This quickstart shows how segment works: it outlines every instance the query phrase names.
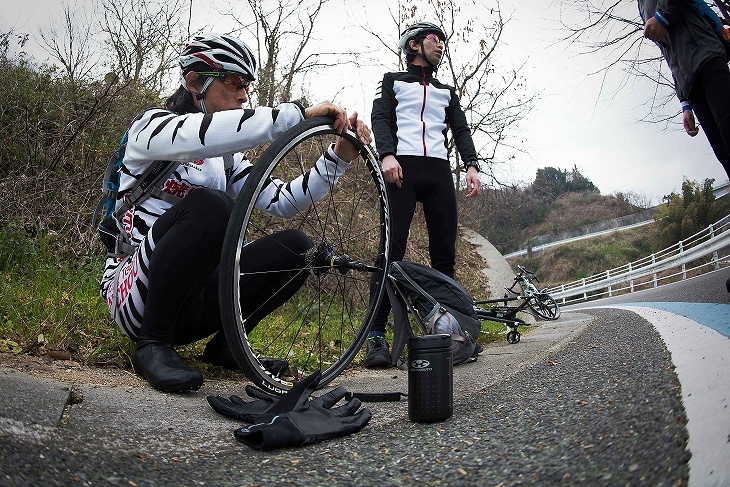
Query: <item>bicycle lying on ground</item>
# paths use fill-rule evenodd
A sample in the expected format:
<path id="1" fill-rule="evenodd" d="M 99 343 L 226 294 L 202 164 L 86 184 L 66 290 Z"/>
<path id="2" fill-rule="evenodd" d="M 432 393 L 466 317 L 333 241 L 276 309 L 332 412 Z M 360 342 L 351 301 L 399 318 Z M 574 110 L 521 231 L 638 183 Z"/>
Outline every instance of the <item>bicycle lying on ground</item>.
<path id="1" fill-rule="evenodd" d="M 546 292 L 537 288 L 532 282 L 540 282 L 533 272 L 518 264 L 519 273 L 515 276 L 514 281 L 510 287 L 504 287 L 507 292 L 503 298 L 475 301 L 475 308 L 480 319 L 505 323 L 509 329 L 507 336 L 507 342 L 513 344 L 519 342 L 521 337 L 518 326 L 530 326 L 523 320 L 516 317 L 519 312 L 529 312 L 538 319 L 555 320 L 560 317 L 560 309 L 556 301 Z M 506 303 L 521 301 L 517 306 L 510 306 Z M 519 285 L 519 290 L 514 289 Z"/>

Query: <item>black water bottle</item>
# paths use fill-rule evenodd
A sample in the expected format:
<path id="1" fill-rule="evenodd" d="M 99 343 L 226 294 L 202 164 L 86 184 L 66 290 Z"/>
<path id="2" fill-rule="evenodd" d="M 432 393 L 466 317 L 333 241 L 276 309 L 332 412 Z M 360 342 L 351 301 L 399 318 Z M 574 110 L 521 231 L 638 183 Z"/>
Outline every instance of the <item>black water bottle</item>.
<path id="1" fill-rule="evenodd" d="M 442 421 L 450 417 L 453 411 L 453 364 L 451 346 L 451 336 L 447 334 L 438 334 L 412 337 L 408 341 L 408 411 L 410 420 L 416 422 L 431 422 Z"/>

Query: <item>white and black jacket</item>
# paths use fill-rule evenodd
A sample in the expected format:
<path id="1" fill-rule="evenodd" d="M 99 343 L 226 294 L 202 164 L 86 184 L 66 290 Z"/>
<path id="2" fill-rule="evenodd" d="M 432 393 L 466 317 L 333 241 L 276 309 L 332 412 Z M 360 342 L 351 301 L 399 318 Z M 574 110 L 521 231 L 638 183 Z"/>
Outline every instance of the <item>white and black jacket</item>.
<path id="1" fill-rule="evenodd" d="M 378 152 L 381 158 L 390 155 L 407 155 L 438 158 L 448 160 L 447 131 L 450 127 L 455 139 L 456 145 L 464 165 L 477 161 L 477 156 L 469 127 L 454 87 L 442 83 L 434 77 L 433 68 L 409 64 L 406 72 L 391 72 L 385 74 L 378 88 L 373 105 L 371 119 L 372 127 Z"/>

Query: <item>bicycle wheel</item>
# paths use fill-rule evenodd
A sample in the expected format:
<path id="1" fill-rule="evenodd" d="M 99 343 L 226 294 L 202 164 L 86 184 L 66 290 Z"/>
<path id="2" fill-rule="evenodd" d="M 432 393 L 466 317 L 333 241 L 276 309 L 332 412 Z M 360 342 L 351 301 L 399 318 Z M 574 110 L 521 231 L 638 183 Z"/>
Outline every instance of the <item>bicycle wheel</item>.
<path id="1" fill-rule="evenodd" d="M 560 314 L 560 310 L 559 306 L 555 300 L 545 292 L 540 292 L 532 296 L 528 303 L 529 308 L 540 318 L 550 320 L 555 320 L 559 318 Z"/>
<path id="2" fill-rule="evenodd" d="M 317 370 L 323 371 L 320 386 L 328 384 L 346 368 L 359 352 L 385 288 L 385 277 L 388 264 L 389 207 L 380 165 L 368 146 L 363 145 L 351 131 L 338 136 L 329 118 L 312 118 L 294 127 L 269 146 L 254 165 L 235 204 L 225 239 L 220 268 L 220 304 L 225 334 L 237 363 L 249 379 L 261 388 L 282 395 L 299 379 Z M 353 143 L 360 154 L 323 199 L 316 202 L 309 200 L 291 217 L 283 218 L 262 210 L 269 202 L 256 204 L 262 193 L 275 178 L 288 182 L 302 176 L 304 186 L 309 180 L 309 171 L 339 136 Z M 279 236 L 293 230 L 304 233 L 308 239 L 306 248 L 297 251 L 287 248 L 296 264 L 286 268 L 259 269 L 256 262 L 247 262 L 247 246 L 255 244 L 273 252 L 281 247 Z M 269 285 L 269 289 L 254 307 L 243 302 L 253 298 L 242 295 L 240 284 L 253 280 Z M 274 371 L 263 366 L 272 362 L 263 358 L 287 360 L 289 371 Z M 290 194 L 281 188 L 276 198 L 283 198 Z"/>

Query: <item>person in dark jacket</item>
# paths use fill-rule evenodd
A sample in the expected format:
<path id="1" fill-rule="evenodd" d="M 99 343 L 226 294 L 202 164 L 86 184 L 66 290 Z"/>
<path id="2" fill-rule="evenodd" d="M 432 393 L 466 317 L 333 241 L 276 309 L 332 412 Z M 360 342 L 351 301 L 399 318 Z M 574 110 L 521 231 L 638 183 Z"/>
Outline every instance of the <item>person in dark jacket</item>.
<path id="1" fill-rule="evenodd" d="M 448 152 L 447 130 L 451 130 L 466 171 L 467 199 L 477 195 L 480 190 L 479 169 L 476 152 L 467 121 L 454 88 L 439 81 L 434 75 L 444 53 L 446 36 L 436 24 L 420 22 L 408 27 L 401 36 L 399 46 L 406 55 L 407 71 L 386 73 L 378 88 L 372 110 L 371 123 L 392 209 L 391 261 L 401 260 L 405 254 L 410 225 L 418 202 L 422 203 L 428 232 L 431 266 L 449 277 L 454 277 L 457 230 L 457 213 L 456 196 Z M 390 308 L 389 300 L 384 299 L 376 315 L 369 334 L 365 362 L 366 367 L 387 367 L 392 360 L 385 338 L 385 326 Z"/>
<path id="2" fill-rule="evenodd" d="M 722 26 L 716 14 L 701 0 L 638 0 L 639 13 L 645 23 L 644 36 L 657 44 L 673 75 L 677 95 L 682 105 L 684 130 L 693 138 L 700 131 L 695 121 L 695 114 L 717 158 L 730 178 L 730 73 L 728 66 L 727 42 L 724 38 Z"/>

